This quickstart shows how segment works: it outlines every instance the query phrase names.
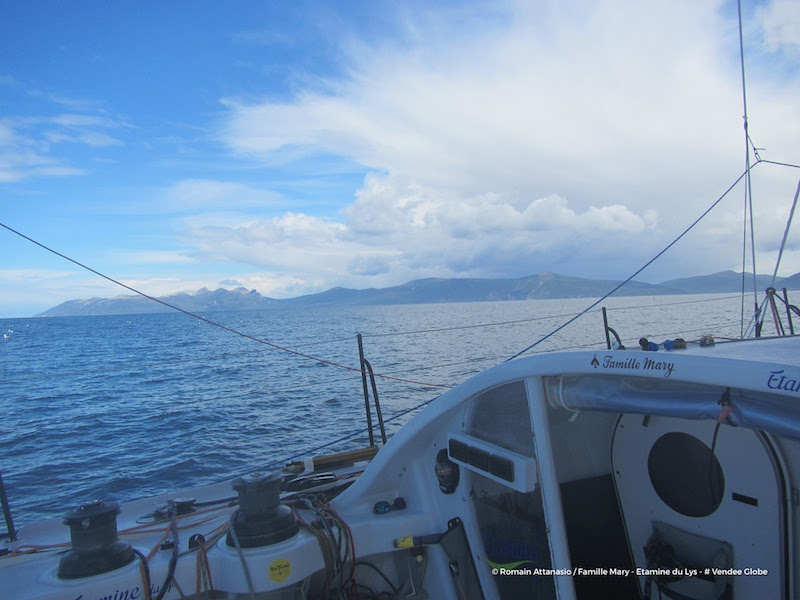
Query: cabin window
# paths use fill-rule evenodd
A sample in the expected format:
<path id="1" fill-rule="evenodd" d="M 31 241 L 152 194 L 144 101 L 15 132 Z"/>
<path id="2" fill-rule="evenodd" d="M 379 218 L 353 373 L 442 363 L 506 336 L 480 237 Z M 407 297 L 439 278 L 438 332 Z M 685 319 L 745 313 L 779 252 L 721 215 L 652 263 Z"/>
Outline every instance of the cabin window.
<path id="1" fill-rule="evenodd" d="M 469 474 L 470 492 L 488 569 L 498 569 L 498 574 L 493 578 L 502 599 L 533 598 L 555 598 L 554 577 L 544 574 L 552 570 L 549 545 L 540 488 L 524 493 L 474 471 Z M 520 381 L 497 387 L 483 393 L 472 402 L 465 420 L 465 433 L 479 439 L 527 457 L 534 457 L 534 447 L 527 393 L 524 382 Z M 513 570 L 517 575 L 501 574 Z"/>
<path id="2" fill-rule="evenodd" d="M 526 390 L 524 382 L 519 381 L 488 390 L 473 401 L 468 412 L 465 427 L 465 433 L 526 456 L 534 456 L 531 421 Z"/>

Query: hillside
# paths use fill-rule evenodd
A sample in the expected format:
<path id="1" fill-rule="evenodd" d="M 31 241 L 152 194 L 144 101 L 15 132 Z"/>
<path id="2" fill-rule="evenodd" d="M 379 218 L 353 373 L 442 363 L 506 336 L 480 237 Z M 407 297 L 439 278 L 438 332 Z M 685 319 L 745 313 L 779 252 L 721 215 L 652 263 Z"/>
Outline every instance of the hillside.
<path id="1" fill-rule="evenodd" d="M 398 286 L 360 290 L 338 287 L 319 293 L 281 300 L 265 297 L 255 291 L 241 287 L 233 290 L 219 289 L 212 291 L 205 288 L 192 293 L 185 292 L 158 298 L 163 304 L 141 296 L 124 296 L 70 300 L 35 316 L 37 317 L 133 314 L 165 312 L 171 310 L 165 303 L 192 312 L 201 312 L 235 310 L 259 310 L 283 307 L 327 305 L 375 305 L 524 300 L 562 298 L 601 297 L 619 285 L 620 281 L 587 279 L 550 273 L 540 273 L 525 277 L 508 279 L 456 278 L 431 278 L 415 280 Z M 713 293 L 738 293 L 742 286 L 742 275 L 733 271 L 726 271 L 704 276 L 670 280 L 656 285 L 631 281 L 614 295 L 625 296 Z M 800 289 L 800 273 L 776 281 L 776 288 Z M 758 276 L 758 290 L 764 290 L 772 279 L 767 276 Z M 750 274 L 745 289 L 752 290 L 752 278 Z"/>

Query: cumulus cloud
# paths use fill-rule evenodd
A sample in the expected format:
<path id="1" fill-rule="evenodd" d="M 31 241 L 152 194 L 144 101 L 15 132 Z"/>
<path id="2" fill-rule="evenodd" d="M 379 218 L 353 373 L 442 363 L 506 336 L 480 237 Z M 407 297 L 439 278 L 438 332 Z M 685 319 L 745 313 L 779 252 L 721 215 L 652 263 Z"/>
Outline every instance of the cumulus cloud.
<path id="1" fill-rule="evenodd" d="M 577 268 L 577 261 L 589 265 L 625 244 L 633 244 L 657 221 L 653 212 L 642 216 L 621 205 L 575 209 L 563 198 L 556 195 L 510 203 L 498 195 L 463 197 L 450 192 L 375 174 L 368 176 L 355 201 L 338 221 L 292 212 L 235 226 L 201 225 L 184 231 L 183 240 L 202 260 L 231 261 L 252 265 L 275 273 L 291 273 L 302 279 L 355 286 L 388 285 L 423 276 L 520 276 L 540 270 L 550 270 L 555 262 L 567 270 Z M 586 244 L 597 244 L 597 248 L 587 253 Z"/>
<path id="2" fill-rule="evenodd" d="M 505 3 L 483 11 L 421 9 L 413 14 L 398 12 L 396 33 L 379 39 L 355 33 L 342 46 L 344 75 L 301 87 L 291 101 L 224 99 L 227 116 L 221 138 L 235 153 L 264 164 L 328 153 L 352 159 L 368 171 L 350 206 L 325 218 L 295 213 L 224 228 L 198 228 L 191 235 L 199 251 L 326 280 L 335 273 L 354 284 L 395 283 L 418 276 L 522 275 L 540 270 L 560 270 L 575 275 L 624 277 L 653 255 L 710 205 L 743 168 L 737 30 L 734 17 L 723 2 L 647 2 L 603 0 L 590 3 Z M 784 118 L 796 108 L 797 74 L 752 91 L 753 133 L 770 142 L 765 154 L 777 160 L 796 160 L 797 117 Z M 741 226 L 721 227 L 738 208 L 737 199 L 677 262 L 669 276 L 730 268 Z M 785 49 L 797 40 L 791 23 L 797 11 L 778 0 L 761 14 L 766 38 Z M 756 211 L 772 215 L 784 197 L 768 195 Z M 767 176 L 766 186 L 772 192 L 786 186 Z"/>

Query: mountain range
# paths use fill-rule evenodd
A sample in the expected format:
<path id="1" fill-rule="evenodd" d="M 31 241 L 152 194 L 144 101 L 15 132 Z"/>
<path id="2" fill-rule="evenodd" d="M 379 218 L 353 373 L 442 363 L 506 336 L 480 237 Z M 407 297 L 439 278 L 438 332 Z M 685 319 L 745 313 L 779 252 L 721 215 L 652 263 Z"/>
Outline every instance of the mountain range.
<path id="1" fill-rule="evenodd" d="M 397 286 L 359 290 L 337 287 L 324 292 L 287 299 L 273 299 L 242 287 L 231 290 L 221 288 L 213 291 L 203 288 L 195 292 L 182 292 L 153 300 L 142 296 L 129 295 L 106 298 L 79 299 L 67 301 L 35 316 L 40 317 L 130 314 L 170 312 L 170 305 L 190 312 L 236 310 L 258 310 L 297 306 L 336 305 L 377 305 L 491 301 L 564 298 L 601 297 L 619 285 L 620 281 L 587 279 L 549 273 L 539 273 L 525 277 L 508 279 L 454 278 L 435 278 L 419 279 Z M 653 284 L 631 281 L 614 294 L 620 296 L 717 293 L 739 293 L 742 288 L 742 274 L 730 270 L 714 274 L 666 281 L 659 284 Z M 784 278 L 776 278 L 775 288 L 800 289 L 800 273 Z M 762 275 L 756 277 L 756 288 L 761 292 L 771 284 L 771 276 Z M 748 273 L 745 290 L 753 290 L 752 275 Z"/>

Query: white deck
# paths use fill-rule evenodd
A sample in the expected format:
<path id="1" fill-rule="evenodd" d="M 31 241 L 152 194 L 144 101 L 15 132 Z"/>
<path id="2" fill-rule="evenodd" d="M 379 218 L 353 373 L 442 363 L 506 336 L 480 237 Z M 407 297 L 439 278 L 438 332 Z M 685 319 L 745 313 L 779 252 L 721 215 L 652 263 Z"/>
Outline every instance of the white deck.
<path id="1" fill-rule="evenodd" d="M 559 575 L 496 576 L 491 569 L 516 564 L 521 568 L 566 570 L 594 567 L 597 561 L 620 571 L 646 566 L 642 549 L 657 527 L 711 548 L 731 548 L 734 568 L 765 568 L 769 576 L 731 578 L 735 599 L 763 597 L 755 591 L 769 589 L 769 598 L 791 597 L 798 588 L 795 531 L 798 524 L 792 494 L 800 478 L 800 337 L 733 343 L 668 352 L 596 351 L 540 355 L 504 363 L 475 377 L 438 398 L 387 443 L 356 482 L 330 503 L 351 530 L 358 559 L 373 563 L 409 597 L 460 598 L 459 585 L 480 585 L 485 598 L 510 598 L 534 593 L 562 598 L 635 597 L 647 581 L 642 575 L 587 576 Z M 206 549 L 214 587 L 222 593 L 247 595 L 250 584 L 258 594 L 279 593 L 285 598 L 313 597 L 324 580 L 324 560 L 317 538 L 304 528 L 293 538 L 273 545 L 244 550 L 252 584 L 247 583 L 239 554 L 221 538 Z M 649 460 L 658 441 L 669 433 L 687 435 L 710 447 L 722 393 L 729 389 L 733 401 L 730 419 L 742 427 L 722 426 L 715 451 L 725 475 L 724 497 L 717 510 L 704 518 L 677 514 L 656 490 Z M 139 600 L 144 590 L 138 561 L 104 574 L 68 581 L 55 576 L 63 546 L 0 558 L 0 585 L 15 599 Z M 162 497 L 125 504 L 117 524 L 122 538 L 146 554 L 158 546 L 167 526 L 164 522 L 136 529 L 138 519 L 169 498 L 192 496 L 203 502 L 235 496 L 227 483 L 199 490 L 166 491 Z M 180 519 L 182 553 L 175 576 L 186 597 L 194 597 L 199 553 L 183 547 L 193 533 L 210 536 L 227 522 L 234 508 L 222 503 Z M 453 583 L 453 549 L 443 542 L 415 551 L 395 548 L 395 539 L 444 533 L 456 516 L 463 524 L 461 567 L 475 574 L 471 583 Z M 24 529 L 18 545 L 39 546 L 68 542 L 68 531 L 59 518 Z M 442 493 L 433 470 L 439 456 L 451 457 L 455 444 L 461 444 L 462 453 L 450 458 L 461 474 L 453 493 Z M 154 586 L 165 581 L 171 552 L 157 549 L 149 564 Z M 372 512 L 376 501 L 392 502 L 402 496 L 407 506 L 381 515 Z M 386 589 L 380 578 L 359 567 L 356 577 L 378 590 Z M 310 522 L 314 515 L 300 506 L 298 514 Z M 584 515 L 595 511 L 599 518 L 587 522 Z M 180 598 L 177 587 L 164 597 Z M 607 540 L 608 546 L 596 547 L 597 539 Z"/>

